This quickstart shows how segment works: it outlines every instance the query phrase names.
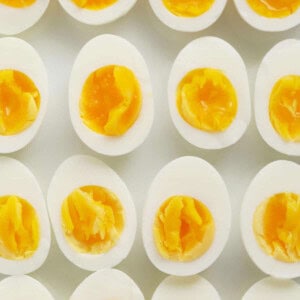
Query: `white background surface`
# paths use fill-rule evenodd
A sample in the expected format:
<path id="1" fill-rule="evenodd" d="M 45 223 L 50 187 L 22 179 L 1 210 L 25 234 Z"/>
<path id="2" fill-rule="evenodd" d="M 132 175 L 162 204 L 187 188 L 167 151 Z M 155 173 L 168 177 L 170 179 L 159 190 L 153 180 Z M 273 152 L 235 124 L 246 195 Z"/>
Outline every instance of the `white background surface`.
<path id="1" fill-rule="evenodd" d="M 183 155 L 192 155 L 199 156 L 207 160 L 217 168 L 226 182 L 231 197 L 233 212 L 233 223 L 230 238 L 225 250 L 215 264 L 202 274 L 207 279 L 215 286 L 224 300 L 238 300 L 250 286 L 264 276 L 249 259 L 241 242 L 239 226 L 239 213 L 243 194 L 253 176 L 267 163 L 277 159 L 290 159 L 268 147 L 260 137 L 252 119 L 251 125 L 243 138 L 235 145 L 224 150 L 212 151 L 203 151 L 191 146 L 181 138 L 171 123 L 167 105 L 167 83 L 169 71 L 178 52 L 190 41 L 200 36 L 213 35 L 225 39 L 237 49 L 245 60 L 248 68 L 252 96 L 256 71 L 263 56 L 274 44 L 285 38 L 300 37 L 300 27 L 284 33 L 263 33 L 253 29 L 240 18 L 231 0 L 217 23 L 207 30 L 196 34 L 179 33 L 167 28 L 156 18 L 146 0 L 140 0 L 128 15 L 110 25 L 99 27 L 91 27 L 77 22 L 67 15 L 56 1 L 52 0 L 50 5 L 42 20 L 31 29 L 18 36 L 29 42 L 38 50 L 48 69 L 50 84 L 50 96 L 47 114 L 40 130 L 33 142 L 24 149 L 10 156 L 19 159 L 29 167 L 36 176 L 45 194 L 53 173 L 61 162 L 68 157 L 75 154 L 89 154 L 102 159 L 117 171 L 127 184 L 133 196 L 137 208 L 139 225 L 141 224 L 141 213 L 146 193 L 150 183 L 158 171 L 169 161 Z M 114 33 L 126 38 L 138 48 L 144 56 L 149 67 L 153 82 L 155 102 L 155 121 L 150 135 L 144 144 L 132 153 L 123 157 L 115 158 L 103 157 L 89 150 L 79 139 L 72 128 L 68 111 L 68 80 L 73 62 L 80 48 L 91 38 L 102 33 Z M 58 248 L 54 239 L 50 254 L 45 264 L 33 276 L 47 286 L 57 300 L 68 299 L 74 289 L 89 273 L 79 269 L 67 261 Z M 165 275 L 156 270 L 149 262 L 142 246 L 140 225 L 136 241 L 130 255 L 118 268 L 126 272 L 135 280 L 142 290 L 146 299 L 150 299 L 156 287 Z M 290 158 L 296 162 L 300 162 L 298 158 Z"/>

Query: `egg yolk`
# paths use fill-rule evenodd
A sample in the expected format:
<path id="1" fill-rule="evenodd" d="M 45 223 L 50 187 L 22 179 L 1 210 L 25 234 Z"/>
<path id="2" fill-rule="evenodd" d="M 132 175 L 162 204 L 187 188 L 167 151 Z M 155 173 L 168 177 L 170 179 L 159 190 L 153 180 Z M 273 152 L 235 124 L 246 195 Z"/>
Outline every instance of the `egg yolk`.
<path id="1" fill-rule="evenodd" d="M 212 6 L 214 4 L 215 0 L 204 0 L 200 1 L 194 0 L 163 0 L 163 2 L 166 8 L 173 14 L 177 16 L 184 17 L 197 17 L 203 14 L 209 10 Z"/>
<path id="2" fill-rule="evenodd" d="M 265 253 L 281 261 L 291 263 L 300 261 L 300 195 L 285 192 L 274 195 L 261 203 L 255 211 L 253 222 L 253 229 L 258 243 Z"/>
<path id="3" fill-rule="evenodd" d="M 276 131 L 284 140 L 289 141 L 300 142 L 300 76 L 296 75 L 289 75 L 284 77 L 277 81 L 273 88 L 270 96 L 269 109 L 269 116 L 273 127 Z"/>
<path id="4" fill-rule="evenodd" d="M 130 127 L 134 124 L 138 117 L 141 109 L 142 101 L 140 86 L 133 72 L 124 66 L 117 66 L 111 65 L 99 69 L 90 74 L 84 85 L 80 101 L 80 114 L 83 121 L 86 126 L 93 131 L 108 136 L 118 136 L 122 135 L 128 131 Z"/>
<path id="5" fill-rule="evenodd" d="M 291 15 L 299 9 L 300 5 L 300 0 L 247 0 L 248 3 L 253 10 L 258 14 L 264 17 L 271 18 L 282 18 Z"/>
<path id="6" fill-rule="evenodd" d="M 34 254 L 38 247 L 40 239 L 39 223 L 37 213 L 30 203 L 19 197 L 14 195 L 0 196 L 0 257 L 11 260 L 19 260 L 27 258 Z"/>
<path id="7" fill-rule="evenodd" d="M 75 190 L 64 200 L 61 211 L 62 219 L 62 224 L 65 235 L 71 246 L 77 251 L 82 253 L 97 254 L 101 254 L 106 252 L 113 248 L 119 239 L 124 227 L 124 217 L 123 208 L 119 200 L 115 194 L 107 189 L 99 186 L 85 186 Z"/>
<path id="8" fill-rule="evenodd" d="M 91 10 L 99 10 L 104 9 L 116 3 L 119 0 L 72 0 L 74 4 L 76 4 L 78 7 Z"/>
<path id="9" fill-rule="evenodd" d="M 11 7 L 18 8 L 22 8 L 30 6 L 36 2 L 36 0 L 0 0 L 0 4 L 3 4 Z"/>
<path id="10" fill-rule="evenodd" d="M 173 196 L 166 200 L 157 212 L 153 229 L 155 244 L 161 256 L 169 260 L 176 261 L 191 261 L 196 259 L 205 253 L 209 248 L 213 242 L 215 231 L 215 226 L 213 218 L 208 208 L 201 202 L 191 197 L 178 195 L 180 196 Z"/>
<path id="11" fill-rule="evenodd" d="M 0 70 L 0 135 L 15 135 L 27 129 L 36 119 L 39 111 L 40 103 L 40 95 L 39 91 L 31 79 L 23 73 L 15 70 Z"/>
<path id="12" fill-rule="evenodd" d="M 232 123 L 237 113 L 238 104 L 237 97 L 235 90 L 228 78 L 220 70 L 208 68 L 204 68 L 202 69 L 197 69 L 190 72 L 182 79 L 177 88 L 177 108 L 181 116 L 187 123 L 196 128 L 204 131 L 213 132 L 218 132 L 226 130 Z"/>

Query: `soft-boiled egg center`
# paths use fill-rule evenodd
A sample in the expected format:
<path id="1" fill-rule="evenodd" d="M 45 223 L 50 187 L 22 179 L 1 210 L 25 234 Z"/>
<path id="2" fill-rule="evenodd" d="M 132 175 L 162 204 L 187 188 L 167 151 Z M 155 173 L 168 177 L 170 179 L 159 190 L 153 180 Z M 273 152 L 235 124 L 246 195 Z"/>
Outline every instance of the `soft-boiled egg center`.
<path id="1" fill-rule="evenodd" d="M 203 68 L 199 69 L 196 69 L 188 73 L 180 82 L 177 89 L 177 107 L 181 116 L 187 123 L 196 128 L 204 131 L 213 132 L 220 132 L 226 130 L 232 123 L 237 113 L 238 103 L 236 92 L 231 82 L 221 70 L 209 68 Z"/>
<path id="2" fill-rule="evenodd" d="M 24 73 L 14 70 L 6 69 L 8 70 L 0 70 L 0 135 L 15 135 L 27 129 L 36 119 L 39 111 L 40 103 L 40 93 L 33 81 Z"/>
<path id="3" fill-rule="evenodd" d="M 119 0 L 72 0 L 78 7 L 90 10 L 99 10 L 104 9 L 116 3 Z"/>
<path id="4" fill-rule="evenodd" d="M 290 263 L 300 261 L 300 195 L 292 193 L 282 193 L 276 194 L 264 201 L 258 206 L 255 212 L 253 222 L 253 229 L 258 243 L 264 252 L 278 260 Z"/>
<path id="5" fill-rule="evenodd" d="M 16 8 L 22 8 L 30 6 L 36 2 L 36 0 L 0 0 L 0 4 L 1 4 Z"/>
<path id="6" fill-rule="evenodd" d="M 77 251 L 81 253 L 98 254 L 105 253 L 115 246 L 121 235 L 124 227 L 124 214 L 122 205 L 116 195 L 111 191 L 103 187 L 97 186 L 85 186 L 75 190 L 64 200 L 61 211 L 62 219 L 62 224 L 65 236 L 72 247 Z"/>
<path id="7" fill-rule="evenodd" d="M 277 81 L 273 88 L 270 96 L 269 109 L 269 114 L 271 122 L 274 128 L 281 137 L 285 140 L 289 141 L 293 141 L 300 142 L 300 75 L 289 75 L 283 77 Z"/>
<path id="8" fill-rule="evenodd" d="M 271 18 L 281 18 L 286 17 L 293 14 L 295 12 L 300 8 L 300 0 L 247 0 L 248 3 L 251 8 L 258 14 L 264 17 Z"/>
<path id="9" fill-rule="evenodd" d="M 214 220 L 208 208 L 201 202 L 191 197 L 178 195 L 179 196 L 173 196 L 166 200 L 159 209 L 156 215 L 153 229 L 155 244 L 161 256 L 169 260 L 178 261 L 191 261 L 198 258 L 206 252 L 213 242 L 215 231 L 215 227 Z"/>
<path id="10" fill-rule="evenodd" d="M 38 247 L 40 239 L 40 230 L 38 217 L 36 211 L 29 202 L 15 195 L 0 196 L 0 257 L 11 260 L 18 260 L 28 258 L 34 254 Z"/>
<path id="11" fill-rule="evenodd" d="M 137 119 L 141 110 L 142 100 L 141 92 L 139 83 L 133 72 L 126 67 L 122 66 L 110 65 L 98 69 L 89 75 L 84 85 L 81 96 L 80 103 L 80 115 L 85 125 L 93 131 L 108 136 L 120 136 L 127 132 Z"/>

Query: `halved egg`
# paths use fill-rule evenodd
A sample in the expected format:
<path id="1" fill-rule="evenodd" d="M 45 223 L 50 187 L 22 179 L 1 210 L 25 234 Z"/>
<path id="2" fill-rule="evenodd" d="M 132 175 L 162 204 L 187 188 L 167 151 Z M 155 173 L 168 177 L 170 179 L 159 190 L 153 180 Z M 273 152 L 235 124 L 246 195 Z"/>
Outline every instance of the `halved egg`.
<path id="1" fill-rule="evenodd" d="M 103 269 L 94 273 L 86 278 L 75 290 L 69 300 L 80 300 L 84 299 L 95 300 L 108 300 L 112 299 L 133 300 L 144 300 L 144 297 L 138 286 L 136 284 L 128 275 L 118 270 L 114 269 Z"/>
<path id="2" fill-rule="evenodd" d="M 151 300 L 199 300 L 197 299 L 206 300 L 219 300 L 221 299 L 218 293 L 211 283 L 202 277 L 196 275 L 188 277 L 180 277 L 170 276 L 163 280 L 156 290 Z"/>
<path id="3" fill-rule="evenodd" d="M 256 265 L 265 273 L 278 278 L 294 278 L 300 276 L 300 225 L 299 221 L 300 213 L 300 187 L 299 183 L 300 173 L 300 166 L 295 163 L 287 161 L 276 161 L 263 168 L 255 177 L 248 188 L 244 198 L 241 213 L 241 228 L 244 244 L 249 255 Z"/>
<path id="4" fill-rule="evenodd" d="M 184 276 L 193 275 L 206 269 L 219 257 L 227 241 L 230 229 L 231 217 L 231 211 L 228 193 L 224 182 L 218 172 L 208 162 L 196 157 L 181 157 L 169 163 L 158 173 L 151 185 L 144 209 L 142 230 L 144 247 L 151 262 L 161 271 L 171 275 Z"/>
<path id="5" fill-rule="evenodd" d="M 290 155 L 300 155 L 300 62 L 299 58 L 300 54 L 300 40 L 289 39 L 281 42 L 274 46 L 265 56 L 258 70 L 255 87 L 255 115 L 257 127 L 262 137 L 268 145 L 280 152 Z"/>
<path id="6" fill-rule="evenodd" d="M 24 275 L 18 276 L 13 276 L 3 279 L 0 283 L 0 299 L 5 300 L 54 300 L 54 299 L 46 288 L 38 281 L 28 276 Z"/>
<path id="7" fill-rule="evenodd" d="M 282 1 L 274 0 L 234 0 L 236 6 L 238 11 L 241 16 L 248 24 L 257 29 L 262 31 L 273 32 L 277 32 L 287 30 L 292 28 L 300 24 L 300 0 L 286 0 Z"/>
<path id="8" fill-rule="evenodd" d="M 10 158 L 0 157 L 0 255 L 0 273 L 10 275 L 16 275 L 29 273 L 34 271 L 40 267 L 44 262 L 48 255 L 51 239 L 49 222 L 43 195 L 37 181 L 29 169 L 18 161 Z"/>
<path id="9" fill-rule="evenodd" d="M 113 156 L 126 154 L 141 145 L 146 138 L 151 128 L 153 120 L 153 104 L 151 83 L 147 67 L 143 58 L 136 48 L 123 38 L 112 35 L 101 35 L 88 42 L 82 49 L 77 57 L 73 67 L 69 85 L 69 107 L 73 126 L 80 139 L 89 147 L 99 153 Z"/>
<path id="10" fill-rule="evenodd" d="M 50 0 L 0 0 L 0 34 L 11 35 L 17 34 L 22 32 L 33 26 L 42 17 L 48 6 Z"/>
<path id="11" fill-rule="evenodd" d="M 151 6 L 154 12 L 159 19 L 166 25 L 175 30 L 187 32 L 196 32 L 205 29 L 215 23 L 222 13 L 228 0 L 204 0 L 200 1 L 188 0 L 149 0 Z"/>
<path id="12" fill-rule="evenodd" d="M 278 300 L 296 300 L 300 299 L 300 287 L 297 283 L 292 280 L 276 279 L 277 278 L 267 277 L 256 283 L 246 292 L 242 299 L 243 300 L 263 300 L 267 299 Z"/>
<path id="13" fill-rule="evenodd" d="M 126 258 L 132 247 L 135 237 L 137 223 L 135 208 L 128 190 L 121 178 L 108 166 L 96 158 L 80 155 L 71 157 L 62 163 L 55 173 L 49 187 L 48 194 L 48 207 L 54 233 L 60 249 L 69 260 L 80 268 L 92 271 L 113 267 Z"/>
<path id="14" fill-rule="evenodd" d="M 26 146 L 33 138 L 37 132 L 45 115 L 48 98 L 48 88 L 47 75 L 44 64 L 35 49 L 26 42 L 20 39 L 14 38 L 1 38 L 0 41 L 0 153 L 8 153 L 16 151 Z"/>
<path id="15" fill-rule="evenodd" d="M 245 64 L 240 56 L 233 47 L 226 42 L 218 38 L 212 37 L 205 37 L 194 40 L 190 43 L 180 52 L 175 61 L 170 74 L 168 86 L 169 107 L 173 122 L 179 133 L 190 143 L 200 148 L 209 149 L 218 149 L 226 147 L 233 144 L 239 140 L 246 130 L 251 117 L 250 97 L 248 79 Z"/>

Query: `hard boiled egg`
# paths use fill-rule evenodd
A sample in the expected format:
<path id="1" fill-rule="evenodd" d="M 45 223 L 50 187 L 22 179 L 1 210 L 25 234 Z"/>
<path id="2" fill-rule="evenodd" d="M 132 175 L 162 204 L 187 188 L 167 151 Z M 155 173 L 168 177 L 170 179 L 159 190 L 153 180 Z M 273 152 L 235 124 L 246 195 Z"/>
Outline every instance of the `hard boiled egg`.
<path id="1" fill-rule="evenodd" d="M 207 162 L 197 157 L 182 157 L 171 162 L 158 173 L 151 185 L 144 209 L 143 220 L 143 242 L 148 256 L 152 263 L 161 271 L 172 275 L 183 276 L 193 275 L 206 269 L 219 257 L 227 241 L 230 229 L 231 217 L 231 211 L 228 193 L 225 185 L 219 173 Z"/>
<path id="2" fill-rule="evenodd" d="M 48 255 L 51 239 L 49 222 L 43 195 L 41 190 L 35 178 L 29 169 L 19 162 L 13 159 L 4 157 L 0 157 L 0 273 L 10 275 L 16 275 L 29 273 L 34 271 L 40 267 L 44 262 Z"/>
<path id="3" fill-rule="evenodd" d="M 108 166 L 95 158 L 87 156 L 73 156 L 62 163 L 55 173 L 49 187 L 48 194 L 48 207 L 54 233 L 60 249 L 67 258 L 74 264 L 83 269 L 94 271 L 104 268 L 109 268 L 116 265 L 126 258 L 134 242 L 136 230 L 136 214 L 134 205 L 132 201 L 131 196 L 126 186 L 119 176 Z"/>
<path id="4" fill-rule="evenodd" d="M 183 49 L 177 57 L 172 68 L 169 79 L 168 88 L 169 106 L 172 120 L 179 133 L 190 143 L 200 148 L 209 149 L 218 149 L 226 147 L 233 144 L 239 140 L 246 130 L 250 120 L 251 114 L 249 89 L 247 73 L 243 60 L 233 47 L 226 42 L 218 38 L 212 37 L 205 37 L 194 40 Z"/>
<path id="5" fill-rule="evenodd" d="M 256 80 L 255 91 L 255 116 L 258 129 L 261 135 L 266 142 L 277 151 L 290 155 L 300 155 L 300 62 L 299 58 L 300 54 L 300 41 L 290 39 L 281 42 L 274 46 L 265 56 L 259 68 Z"/>
<path id="6" fill-rule="evenodd" d="M 101 35 L 88 42 L 82 49 L 77 57 L 73 67 L 69 85 L 69 104 L 72 123 L 75 130 L 82 141 L 93 150 L 99 153 L 113 156 L 126 154 L 141 145 L 146 138 L 151 128 L 153 119 L 153 104 L 151 83 L 147 67 L 143 58 L 136 48 L 123 38 L 111 35 Z"/>

